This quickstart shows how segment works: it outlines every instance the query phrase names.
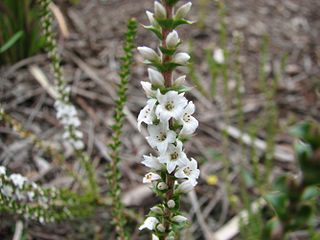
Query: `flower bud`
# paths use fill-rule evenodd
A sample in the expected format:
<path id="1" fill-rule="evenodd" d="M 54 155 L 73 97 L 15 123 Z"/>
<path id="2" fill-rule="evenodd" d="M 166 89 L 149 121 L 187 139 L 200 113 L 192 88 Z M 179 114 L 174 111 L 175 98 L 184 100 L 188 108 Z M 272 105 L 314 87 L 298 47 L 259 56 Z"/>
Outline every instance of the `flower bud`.
<path id="1" fill-rule="evenodd" d="M 178 64 L 185 65 L 186 65 L 189 59 L 190 59 L 190 55 L 186 53 L 179 53 L 175 55 L 173 61 Z"/>
<path id="2" fill-rule="evenodd" d="M 154 26 L 156 25 L 156 22 L 154 18 L 154 14 L 148 11 L 146 11 L 146 14 L 151 25 Z"/>
<path id="3" fill-rule="evenodd" d="M 225 60 L 224 57 L 224 53 L 222 49 L 220 48 L 216 49 L 215 49 L 213 54 L 213 58 L 215 61 L 216 62 L 219 64 L 223 64 Z"/>
<path id="4" fill-rule="evenodd" d="M 142 86 L 143 90 L 144 90 L 147 97 L 151 97 L 156 93 L 152 90 L 152 86 L 150 82 L 142 81 L 140 83 Z"/>
<path id="5" fill-rule="evenodd" d="M 157 230 L 161 232 L 165 232 L 166 229 L 165 229 L 164 225 L 160 223 L 160 224 L 157 225 Z"/>
<path id="6" fill-rule="evenodd" d="M 5 175 L 6 173 L 6 168 L 4 166 L 0 166 L 0 175 Z"/>
<path id="7" fill-rule="evenodd" d="M 159 240 L 159 239 L 156 235 L 152 234 L 152 240 Z"/>
<path id="8" fill-rule="evenodd" d="M 167 202 L 167 206 L 170 208 L 174 208 L 176 206 L 175 201 L 171 199 L 172 200 L 170 200 Z"/>
<path id="9" fill-rule="evenodd" d="M 157 206 L 155 206 L 150 209 L 150 210 L 155 213 L 159 214 L 163 214 L 163 210 L 159 207 Z"/>
<path id="10" fill-rule="evenodd" d="M 137 48 L 140 53 L 143 57 L 144 58 L 147 60 L 152 61 L 159 61 L 160 59 L 159 55 L 152 49 L 148 47 L 139 47 Z"/>
<path id="11" fill-rule="evenodd" d="M 179 223 L 180 223 L 184 222 L 188 220 L 187 218 L 181 215 L 178 215 L 174 217 L 173 216 L 172 221 Z"/>
<path id="12" fill-rule="evenodd" d="M 178 35 L 177 31 L 173 30 L 173 31 L 169 33 L 166 39 L 166 42 L 167 48 L 171 49 L 175 48 L 180 41 L 180 39 Z"/>
<path id="13" fill-rule="evenodd" d="M 168 187 L 169 186 L 165 183 L 163 182 L 159 182 L 161 183 L 158 183 L 157 188 L 162 191 L 167 189 Z"/>
<path id="14" fill-rule="evenodd" d="M 186 79 L 186 75 L 184 75 L 179 77 L 174 81 L 174 85 L 176 86 L 180 86 L 184 84 Z"/>
<path id="15" fill-rule="evenodd" d="M 187 193 L 191 191 L 194 187 L 194 186 L 191 181 L 185 181 L 183 182 L 179 185 L 177 190 L 180 192 L 185 193 Z"/>
<path id="16" fill-rule="evenodd" d="M 157 1 L 155 1 L 154 4 L 155 14 L 155 18 L 160 19 L 165 19 L 167 16 L 166 11 L 163 5 Z"/>
<path id="17" fill-rule="evenodd" d="M 148 68 L 148 75 L 150 80 L 153 85 L 159 86 L 163 86 L 164 84 L 164 79 L 163 75 L 159 72 L 151 68 Z"/>
<path id="18" fill-rule="evenodd" d="M 176 11 L 175 18 L 177 19 L 181 19 L 186 17 L 189 12 L 191 8 L 192 4 L 193 3 L 189 2 L 183 5 Z"/>

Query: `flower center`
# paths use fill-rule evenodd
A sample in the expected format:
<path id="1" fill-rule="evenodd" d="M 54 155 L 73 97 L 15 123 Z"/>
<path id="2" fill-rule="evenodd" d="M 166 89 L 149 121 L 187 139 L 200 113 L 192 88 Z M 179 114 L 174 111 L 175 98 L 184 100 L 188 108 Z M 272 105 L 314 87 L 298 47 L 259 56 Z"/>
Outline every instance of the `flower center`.
<path id="1" fill-rule="evenodd" d="M 172 161 L 176 161 L 179 155 L 177 152 L 175 152 L 170 155 Z"/>
<path id="2" fill-rule="evenodd" d="M 189 122 L 191 119 L 191 118 L 190 114 L 186 113 L 185 112 L 183 118 L 185 122 Z"/>
<path id="3" fill-rule="evenodd" d="M 159 141 L 163 141 L 167 138 L 166 133 L 162 132 L 160 132 L 159 135 L 156 136 L 157 140 Z"/>
<path id="4" fill-rule="evenodd" d="M 174 108 L 174 104 L 172 100 L 170 101 L 169 101 L 166 103 L 165 108 L 169 111 L 170 111 Z"/>
<path id="5" fill-rule="evenodd" d="M 183 171 L 188 177 L 190 175 L 192 171 L 190 167 L 185 167 L 183 170 Z"/>
<path id="6" fill-rule="evenodd" d="M 146 175 L 146 177 L 148 180 L 152 180 L 152 174 L 150 173 Z"/>

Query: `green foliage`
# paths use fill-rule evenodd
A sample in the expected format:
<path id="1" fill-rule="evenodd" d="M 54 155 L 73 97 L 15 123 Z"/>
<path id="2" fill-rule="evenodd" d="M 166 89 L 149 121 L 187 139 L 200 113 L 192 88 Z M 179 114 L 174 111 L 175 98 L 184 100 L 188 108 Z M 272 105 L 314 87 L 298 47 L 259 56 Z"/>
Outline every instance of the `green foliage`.
<path id="1" fill-rule="evenodd" d="M 113 222 L 116 227 L 117 234 L 120 239 L 124 240 L 129 238 L 128 234 L 125 228 L 126 221 L 124 215 L 123 205 L 121 201 L 121 189 L 120 184 L 121 174 L 119 168 L 120 159 L 121 141 L 122 129 L 124 121 L 124 107 L 127 101 L 127 86 L 129 81 L 130 73 L 130 68 L 132 64 L 133 60 L 134 39 L 135 39 L 137 28 L 137 22 L 133 19 L 129 19 L 127 27 L 127 32 L 125 36 L 124 44 L 123 48 L 124 52 L 124 56 L 121 58 L 121 62 L 119 75 L 120 77 L 120 81 L 117 87 L 117 98 L 115 102 L 114 124 L 112 126 L 113 134 L 112 138 L 112 142 L 109 146 L 111 149 L 111 160 L 109 168 L 108 166 L 107 181 L 110 189 L 109 194 L 112 200 L 112 212 Z"/>
<path id="2" fill-rule="evenodd" d="M 43 46 L 43 39 L 40 33 L 40 27 L 39 23 L 40 18 L 38 14 L 39 12 L 39 6 L 36 1 L 28 0 L 2 0 L 0 3 L 0 49 L 0 65 L 14 63 L 22 59 L 32 56 L 38 52 Z"/>

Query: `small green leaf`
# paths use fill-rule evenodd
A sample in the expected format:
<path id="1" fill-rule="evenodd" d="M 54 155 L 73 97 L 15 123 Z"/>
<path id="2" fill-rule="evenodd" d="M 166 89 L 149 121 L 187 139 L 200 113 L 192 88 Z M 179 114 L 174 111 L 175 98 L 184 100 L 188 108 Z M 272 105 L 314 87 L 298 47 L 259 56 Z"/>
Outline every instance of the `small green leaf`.
<path id="1" fill-rule="evenodd" d="M 23 31 L 18 31 L 20 32 L 15 33 L 4 45 L 0 47 L 0 54 L 4 52 L 13 46 L 23 35 L 24 34 Z"/>

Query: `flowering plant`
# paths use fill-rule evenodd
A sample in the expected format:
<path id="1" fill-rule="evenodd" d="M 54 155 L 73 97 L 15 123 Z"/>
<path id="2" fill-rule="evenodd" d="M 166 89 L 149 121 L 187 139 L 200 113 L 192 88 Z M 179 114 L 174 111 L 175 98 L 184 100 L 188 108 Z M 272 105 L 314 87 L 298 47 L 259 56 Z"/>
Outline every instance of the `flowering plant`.
<path id="1" fill-rule="evenodd" d="M 144 223 L 138 228 L 141 230 L 146 228 L 152 231 L 154 239 L 174 239 L 178 231 L 184 227 L 187 223 L 187 218 L 181 215 L 179 208 L 181 194 L 191 191 L 196 185 L 200 173 L 196 159 L 189 159 L 183 149 L 183 142 L 189 138 L 195 131 L 198 126 L 198 122 L 192 115 L 195 110 L 195 106 L 192 101 L 186 100 L 185 93 L 187 88 L 183 86 L 186 76 L 181 76 L 177 77 L 173 81 L 173 73 L 174 69 L 180 66 L 185 66 L 190 58 L 189 54 L 182 52 L 178 52 L 178 46 L 182 43 L 175 28 L 183 24 L 190 24 L 191 22 L 185 19 L 191 7 L 191 2 L 184 4 L 174 12 L 174 6 L 178 1 L 166 0 L 161 3 L 157 1 L 154 2 L 154 13 L 147 11 L 146 13 L 150 22 L 149 26 L 144 27 L 154 33 L 161 41 L 158 52 L 148 47 L 138 47 L 138 50 L 145 60 L 145 63 L 151 67 L 147 69 L 150 82 L 140 82 L 148 98 L 147 104 L 140 112 L 138 119 L 138 128 L 140 131 L 142 122 L 147 125 L 148 135 L 146 138 L 150 146 L 156 150 L 157 156 L 149 155 L 143 156 L 142 164 L 151 169 L 143 178 L 143 182 L 152 184 L 154 192 L 162 199 L 161 203 L 151 208 L 150 212 Z"/>

